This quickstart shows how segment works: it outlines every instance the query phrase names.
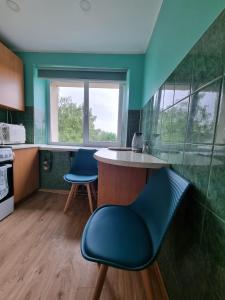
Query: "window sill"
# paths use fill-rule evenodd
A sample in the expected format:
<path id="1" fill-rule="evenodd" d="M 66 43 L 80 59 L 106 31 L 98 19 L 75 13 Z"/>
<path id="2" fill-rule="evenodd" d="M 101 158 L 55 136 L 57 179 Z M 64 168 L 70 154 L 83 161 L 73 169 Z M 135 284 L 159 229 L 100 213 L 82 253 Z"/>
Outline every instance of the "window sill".
<path id="1" fill-rule="evenodd" d="M 12 147 L 13 150 L 25 149 L 29 148 L 33 148 L 37 147 L 40 151 L 49 151 L 58 152 L 62 152 L 79 151 L 77 150 L 81 148 L 86 149 L 102 149 L 105 147 L 93 147 L 75 146 L 55 145 L 43 144 L 17 144 L 15 145 L 9 145 L 7 146 Z"/>
<path id="2" fill-rule="evenodd" d="M 54 151 L 79 151 L 77 150 L 81 148 L 84 149 L 102 149 L 105 147 L 89 147 L 80 145 L 78 146 L 73 146 L 59 145 L 43 144 L 42 145 L 38 145 L 39 149 L 39 150 Z"/>

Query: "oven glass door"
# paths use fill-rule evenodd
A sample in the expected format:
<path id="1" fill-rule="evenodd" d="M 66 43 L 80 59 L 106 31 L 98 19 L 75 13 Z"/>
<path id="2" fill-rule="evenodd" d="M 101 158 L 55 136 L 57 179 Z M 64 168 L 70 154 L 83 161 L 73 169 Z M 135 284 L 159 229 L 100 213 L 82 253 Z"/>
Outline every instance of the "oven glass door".
<path id="1" fill-rule="evenodd" d="M 0 203 L 13 196 L 13 177 L 12 164 L 11 162 L 7 163 L 3 162 L 5 163 L 0 163 Z M 7 182 L 5 182 L 6 180 L 7 179 Z M 7 178 L 5 178 L 6 175 Z M 4 171 L 5 170 L 7 171 Z"/>

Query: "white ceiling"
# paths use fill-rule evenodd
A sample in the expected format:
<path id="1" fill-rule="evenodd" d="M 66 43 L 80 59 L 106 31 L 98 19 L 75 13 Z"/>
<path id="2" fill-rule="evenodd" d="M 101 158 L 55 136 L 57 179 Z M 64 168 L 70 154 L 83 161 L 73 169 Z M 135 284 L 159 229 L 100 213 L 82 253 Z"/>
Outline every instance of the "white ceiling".
<path id="1" fill-rule="evenodd" d="M 29 51 L 64 52 L 114 53 L 144 53 L 146 49 L 163 0 L 89 0 L 92 6 L 90 11 L 83 11 L 80 7 L 80 0 L 14 0 L 20 5 L 20 12 L 13 12 L 7 5 L 5 0 L 0 0 L 0 39 L 8 43 L 14 50 Z"/>

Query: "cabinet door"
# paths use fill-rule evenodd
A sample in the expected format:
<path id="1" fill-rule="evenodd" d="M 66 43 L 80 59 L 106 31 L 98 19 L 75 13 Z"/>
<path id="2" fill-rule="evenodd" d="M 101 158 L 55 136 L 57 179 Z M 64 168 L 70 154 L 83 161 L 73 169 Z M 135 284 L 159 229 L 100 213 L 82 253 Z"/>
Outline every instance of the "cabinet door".
<path id="1" fill-rule="evenodd" d="M 39 186 L 39 165 L 38 148 L 30 148 L 26 149 L 14 150 L 15 156 L 13 167 L 14 190 L 15 202 L 18 202 L 36 190 Z"/>
<path id="2" fill-rule="evenodd" d="M 15 109 L 20 111 L 24 111 L 24 86 L 23 69 L 23 65 L 22 60 L 0 42 L 0 96 L 1 94 L 0 101 L 0 106 L 3 107 Z"/>

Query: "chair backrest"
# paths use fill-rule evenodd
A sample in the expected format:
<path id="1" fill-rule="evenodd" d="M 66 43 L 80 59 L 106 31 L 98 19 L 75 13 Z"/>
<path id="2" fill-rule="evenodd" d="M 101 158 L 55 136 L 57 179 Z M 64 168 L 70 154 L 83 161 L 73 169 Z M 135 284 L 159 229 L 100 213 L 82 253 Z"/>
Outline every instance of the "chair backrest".
<path id="1" fill-rule="evenodd" d="M 71 168 L 70 173 L 74 174 L 83 175 L 96 175 L 98 174 L 97 161 L 94 157 L 94 153 L 98 150 L 92 149 L 94 150 L 84 149 L 79 149 L 75 154 L 75 156 L 73 160 Z"/>
<path id="2" fill-rule="evenodd" d="M 154 173 L 150 178 L 143 191 L 138 197 L 129 207 L 141 216 L 148 228 L 150 235 L 152 239 L 153 249 L 153 259 L 157 255 L 163 239 L 175 213 L 178 206 L 182 199 L 190 184 L 189 182 L 181 177 L 173 171 L 167 168 L 163 168 Z"/>

